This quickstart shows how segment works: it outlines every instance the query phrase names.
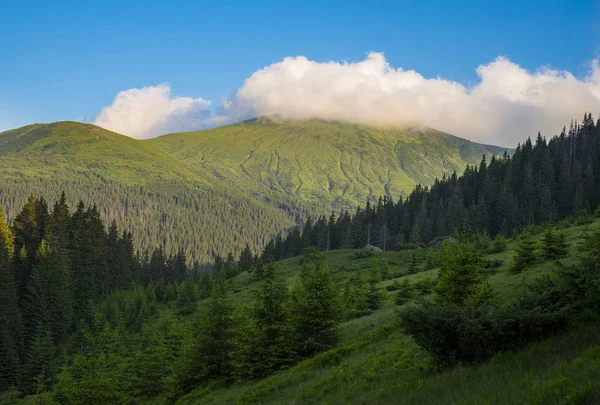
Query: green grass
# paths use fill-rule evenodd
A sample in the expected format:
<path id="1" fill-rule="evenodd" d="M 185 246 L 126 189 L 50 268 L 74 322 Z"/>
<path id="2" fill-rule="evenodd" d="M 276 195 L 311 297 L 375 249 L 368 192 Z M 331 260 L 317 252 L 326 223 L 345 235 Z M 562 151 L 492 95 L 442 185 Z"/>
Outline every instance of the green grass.
<path id="1" fill-rule="evenodd" d="M 468 164 L 478 164 L 483 154 L 501 154 L 505 149 L 477 144 L 427 128 L 380 129 L 364 126 L 314 120 L 288 122 L 263 118 L 203 131 L 167 135 L 146 141 L 192 165 L 211 171 L 220 177 L 243 187 L 249 185 L 318 203 L 327 203 L 334 208 L 353 208 L 370 197 L 375 198 L 386 194 L 394 196 L 409 193 L 417 183 L 428 185 L 445 174 L 461 173 Z"/>
<path id="2" fill-rule="evenodd" d="M 383 307 L 370 315 L 345 322 L 341 326 L 341 342 L 336 348 L 262 380 L 252 383 L 239 383 L 224 387 L 199 388 L 181 399 L 178 404 L 464 404 L 592 404 L 600 402 L 600 318 L 594 314 L 586 314 L 583 320 L 576 320 L 569 331 L 530 345 L 521 351 L 500 353 L 488 361 L 478 365 L 460 365 L 447 369 L 439 369 L 430 356 L 401 331 L 395 316 L 394 292 L 385 291 L 384 287 L 406 277 L 412 282 L 436 278 L 438 269 L 422 270 L 415 274 L 407 274 L 412 251 L 379 253 L 372 258 L 356 259 L 355 250 L 326 252 L 326 259 L 339 289 L 352 275 L 361 274 L 366 278 L 370 267 L 388 268 L 393 278 L 378 283 L 386 297 Z M 486 257 L 503 260 L 503 264 L 489 279 L 503 303 L 517 298 L 530 282 L 555 270 L 554 262 L 542 261 L 519 274 L 508 272 L 515 250 L 515 241 L 510 240 L 505 252 Z M 564 227 L 570 249 L 569 256 L 560 260 L 564 264 L 574 263 L 578 247 L 587 229 L 600 227 L 600 219 L 590 224 Z M 242 290 L 232 296 L 235 307 L 246 304 L 254 286 L 248 274 L 243 274 L 231 280 L 229 288 Z M 275 263 L 278 271 L 290 286 L 296 282 L 302 258 L 295 258 Z M 432 249 L 424 249 L 419 254 L 434 254 Z"/>

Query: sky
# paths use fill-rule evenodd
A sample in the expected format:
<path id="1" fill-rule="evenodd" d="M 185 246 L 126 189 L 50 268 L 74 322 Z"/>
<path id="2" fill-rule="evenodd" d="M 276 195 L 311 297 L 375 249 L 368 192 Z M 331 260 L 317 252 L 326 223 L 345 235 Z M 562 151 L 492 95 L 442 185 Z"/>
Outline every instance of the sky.
<path id="1" fill-rule="evenodd" d="M 147 138 L 171 132 L 205 128 L 259 115 L 276 115 L 289 119 L 318 118 L 385 126 L 418 123 L 481 142 L 511 146 L 540 130 L 546 137 L 556 133 L 573 118 L 580 119 L 585 111 L 600 114 L 600 0 L 582 1 L 399 1 L 327 2 L 307 0 L 303 2 L 267 1 L 171 2 L 138 1 L 63 1 L 0 0 L 0 131 L 36 122 L 71 120 L 90 122 L 135 138 Z"/>

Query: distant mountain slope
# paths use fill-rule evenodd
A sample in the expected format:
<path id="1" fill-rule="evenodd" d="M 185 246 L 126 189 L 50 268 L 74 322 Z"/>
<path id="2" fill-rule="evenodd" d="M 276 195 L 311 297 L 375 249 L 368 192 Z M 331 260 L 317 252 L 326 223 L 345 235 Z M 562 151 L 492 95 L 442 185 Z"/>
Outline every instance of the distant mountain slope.
<path id="1" fill-rule="evenodd" d="M 181 245 L 200 262 L 210 261 L 215 254 L 239 253 L 247 242 L 256 252 L 272 236 L 312 215 L 326 214 L 332 209 L 352 209 L 367 198 L 387 194 L 394 197 L 411 191 L 416 183 L 431 184 L 435 178 L 455 171 L 462 172 L 467 164 L 478 164 L 483 154 L 501 154 L 505 149 L 481 145 L 429 129 L 381 130 L 363 126 L 313 120 L 286 122 L 263 118 L 204 131 L 169 135 L 142 142 L 92 125 L 72 122 L 33 125 L 0 133 L 0 203 L 7 207 L 9 219 L 13 218 L 30 193 L 45 197 L 51 204 L 64 189 L 71 205 L 80 200 L 97 205 L 106 221 L 115 220 L 120 227 L 134 230 L 139 249 L 152 249 L 162 244 L 169 251 Z"/>
<path id="2" fill-rule="evenodd" d="M 241 188 L 269 190 L 319 204 L 332 205 L 335 209 L 353 207 L 364 204 L 367 197 L 377 197 L 384 194 L 396 196 L 410 192 L 417 183 L 428 185 L 445 174 L 463 171 L 467 164 L 478 164 L 483 155 L 502 154 L 505 149 L 475 143 L 427 128 L 379 129 L 365 126 L 315 120 L 303 121 L 284 121 L 262 118 L 203 131 L 165 135 L 146 142 L 197 168 L 205 169 Z"/>
<path id="3" fill-rule="evenodd" d="M 152 249 L 160 245 L 166 246 L 167 251 L 182 245 L 197 261 L 210 261 L 215 253 L 224 254 L 232 250 L 239 251 L 247 242 L 256 249 L 261 248 L 270 235 L 294 224 L 296 219 L 293 214 L 244 194 L 197 168 L 192 168 L 146 143 L 90 125 L 72 122 L 60 122 L 51 124 L 36 124 L 0 134 L 0 203 L 7 207 L 9 218 L 13 219 L 30 193 L 46 198 L 51 203 L 65 190 L 71 207 L 82 199 L 87 205 L 97 204 L 104 218 L 116 221 L 120 227 L 133 230 L 139 249 Z"/>

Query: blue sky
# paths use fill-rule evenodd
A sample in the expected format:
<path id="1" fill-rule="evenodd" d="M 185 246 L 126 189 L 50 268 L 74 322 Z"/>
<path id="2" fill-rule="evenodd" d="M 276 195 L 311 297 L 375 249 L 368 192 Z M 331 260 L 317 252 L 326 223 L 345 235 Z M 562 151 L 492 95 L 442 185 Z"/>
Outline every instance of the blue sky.
<path id="1" fill-rule="evenodd" d="M 600 55 L 600 1 L 504 1 L 500 2 L 456 1 L 421 2 L 409 1 L 328 2 L 326 8 L 321 1 L 288 2 L 280 1 L 159 2 L 145 1 L 104 1 L 100 2 L 0 0 L 0 130 L 33 122 L 45 122 L 68 119 L 93 119 L 103 106 L 110 105 L 118 91 L 169 82 L 173 94 L 211 100 L 217 106 L 222 97 L 232 94 L 256 71 L 289 56 L 301 55 L 315 62 L 363 60 L 370 51 L 383 52 L 391 67 L 415 71 L 427 78 L 438 76 L 470 87 L 479 81 L 475 68 L 503 56 L 529 71 L 547 65 L 582 78 L 589 73 L 589 62 Z"/>

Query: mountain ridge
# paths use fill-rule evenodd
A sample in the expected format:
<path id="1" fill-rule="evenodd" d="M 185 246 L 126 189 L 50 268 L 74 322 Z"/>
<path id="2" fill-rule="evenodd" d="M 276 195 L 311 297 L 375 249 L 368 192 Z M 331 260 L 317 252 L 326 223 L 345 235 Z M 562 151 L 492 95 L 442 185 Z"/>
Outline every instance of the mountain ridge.
<path id="1" fill-rule="evenodd" d="M 255 253 L 273 236 L 307 219 L 333 211 L 352 210 L 366 201 L 385 194 L 394 198 L 408 194 L 417 183 L 428 185 L 445 174 L 461 173 L 467 164 L 479 164 L 482 155 L 499 154 L 504 148 L 481 145 L 441 132 L 422 128 L 386 129 L 317 120 L 297 121 L 278 121 L 262 118 L 202 131 L 166 135 L 148 140 L 138 140 L 89 124 L 68 121 L 46 124 L 36 124 L 0 133 L 0 175 L 3 179 L 0 201 L 7 209 L 8 218 L 12 219 L 30 193 L 44 197 L 52 204 L 63 189 L 72 208 L 81 199 L 87 204 L 97 201 L 102 217 L 138 234 L 138 251 L 164 246 L 168 252 L 181 245 L 195 261 L 206 262 L 232 251 L 236 257 L 247 242 Z"/>

